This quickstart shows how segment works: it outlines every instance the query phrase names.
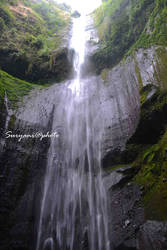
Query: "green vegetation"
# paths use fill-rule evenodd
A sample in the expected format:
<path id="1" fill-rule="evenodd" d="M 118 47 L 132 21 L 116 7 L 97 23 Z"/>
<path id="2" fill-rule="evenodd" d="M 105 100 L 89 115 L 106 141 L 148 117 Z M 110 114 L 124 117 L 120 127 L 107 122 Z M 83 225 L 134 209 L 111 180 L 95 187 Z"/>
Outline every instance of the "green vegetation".
<path id="1" fill-rule="evenodd" d="M 133 168 L 138 168 L 140 169 L 138 173 L 134 178 L 134 181 L 138 183 L 143 186 L 144 190 L 144 195 L 143 200 L 145 207 L 146 217 L 147 219 L 166 220 L 167 218 L 167 129 L 166 131 L 160 140 L 155 144 L 146 148 L 138 157 L 133 164 Z"/>
<path id="2" fill-rule="evenodd" d="M 143 86 L 143 84 L 141 74 L 139 68 L 138 63 L 136 59 L 136 57 L 134 57 L 135 67 L 135 72 L 137 76 L 139 86 L 140 90 Z"/>
<path id="3" fill-rule="evenodd" d="M 110 38 L 110 34 L 111 30 L 110 31 L 112 19 L 112 14 L 113 16 L 115 12 L 120 9 L 120 4 L 124 1 L 122 0 L 118 0 L 116 1 L 107 1 L 103 2 L 103 4 L 96 10 L 94 14 L 95 24 L 97 25 L 99 33 L 99 36 L 100 40 L 106 41 Z"/>
<path id="4" fill-rule="evenodd" d="M 0 27 L 1 31 L 0 42 L 0 51 L 1 55 L 0 64 L 1 69 L 2 69 L 14 76 L 31 81 L 37 81 L 41 79 L 49 79 L 53 78 L 58 79 L 59 77 L 50 69 L 50 58 L 55 55 L 57 50 L 62 46 L 70 23 L 70 8 L 64 4 L 59 5 L 52 1 L 48 1 L 43 0 L 39 1 L 29 0 L 30 1 L 24 0 L 18 1 L 14 0 L 6 1 L 0 0 L 1 5 L 0 8 Z"/>
<path id="5" fill-rule="evenodd" d="M 157 0 L 156 0 L 156 4 L 155 7 L 150 16 L 147 24 L 141 35 L 137 41 L 132 47 L 128 54 L 130 54 L 132 50 L 140 48 L 148 48 L 152 46 L 153 45 L 162 45 L 166 46 L 167 44 L 167 28 L 166 24 L 167 14 L 167 1 Z"/>
<path id="6" fill-rule="evenodd" d="M 16 108 L 18 100 L 19 101 L 21 101 L 23 96 L 27 94 L 33 89 L 38 87 L 39 88 L 45 87 L 43 86 L 32 84 L 14 77 L 1 70 L 0 71 L 0 104 L 2 104 L 6 92 L 10 107 L 12 108 Z"/>
<path id="7" fill-rule="evenodd" d="M 104 83 L 107 83 L 108 75 L 109 70 L 108 69 L 104 69 L 101 73 L 101 78 L 103 79 Z"/>
<path id="8" fill-rule="evenodd" d="M 125 165 L 127 164 L 121 164 L 119 165 L 115 165 L 109 168 L 106 168 L 105 170 L 106 174 L 108 171 L 108 173 L 112 172 L 116 170 L 118 170 L 122 168 L 124 169 L 129 168 L 129 164 Z"/>
<path id="9" fill-rule="evenodd" d="M 159 86 L 164 89 L 166 89 L 167 87 L 167 76 L 166 72 L 167 68 L 167 51 L 165 47 L 160 47 L 156 49 L 157 55 L 156 68 L 156 72 L 157 72 L 155 76 Z"/>
<path id="10" fill-rule="evenodd" d="M 123 56 L 132 54 L 133 51 L 139 48 L 147 48 L 152 46 L 150 45 L 167 45 L 167 27 L 166 23 L 167 15 L 167 1 L 159 0 L 136 0 L 132 1 L 122 0 L 108 0 L 103 2 L 101 6 L 94 12 L 93 17 L 94 15 L 95 24 L 98 29 L 99 36 L 100 40 L 100 47 L 98 51 L 94 54 L 92 59 L 96 63 L 98 72 L 104 68 L 113 66 L 121 60 Z"/>

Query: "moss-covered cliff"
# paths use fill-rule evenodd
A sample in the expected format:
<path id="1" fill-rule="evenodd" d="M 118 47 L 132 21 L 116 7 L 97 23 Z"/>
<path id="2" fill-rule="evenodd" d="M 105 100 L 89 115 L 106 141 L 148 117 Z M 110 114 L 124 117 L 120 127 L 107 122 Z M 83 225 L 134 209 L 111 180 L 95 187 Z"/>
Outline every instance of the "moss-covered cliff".
<path id="1" fill-rule="evenodd" d="M 135 175 L 133 180 L 143 186 L 143 200 L 147 219 L 158 220 L 167 220 L 167 196 L 166 192 L 167 188 L 167 157 L 166 153 L 167 147 L 167 109 L 167 82 L 166 75 L 167 69 L 166 65 L 167 57 L 167 50 L 163 47 L 156 48 L 156 55 L 154 58 L 154 76 L 153 81 L 140 87 L 141 114 L 139 123 L 135 133 L 128 142 L 125 152 L 127 163 L 132 163 L 133 168 L 136 169 L 137 174 Z M 138 72 L 140 72 L 140 68 L 138 68 Z M 130 153 L 129 157 L 126 156 Z M 142 75 L 141 77 L 141 83 L 142 81 Z"/>
<path id="2" fill-rule="evenodd" d="M 162 0 L 137 0 L 133 1 L 129 0 L 106 0 L 108 1 L 103 1 L 103 3 L 93 14 L 96 26 L 98 30 L 100 40 L 99 45 L 99 49 L 93 56 L 93 60 L 96 64 L 98 72 L 102 70 L 103 68 L 112 66 L 119 62 L 124 55 L 128 54 L 132 54 L 132 51 L 139 48 L 148 48 L 153 45 L 167 45 L 167 28 L 166 24 L 167 10 L 167 2 Z"/>
<path id="3" fill-rule="evenodd" d="M 23 0 L 19 1 L 16 0 L 12 1 L 8 1 L 0 0 L 0 27 L 1 31 L 0 40 L 0 52 L 1 56 L 0 61 L 0 68 L 12 75 L 22 79 L 36 82 L 42 80 L 55 79 L 58 81 L 63 79 L 68 75 L 70 67 L 67 56 L 67 51 L 66 47 L 68 43 L 70 24 L 70 7 L 63 5 L 59 5 L 52 1 L 41 0 L 43 1 L 32 0 L 28 1 Z"/>
<path id="4" fill-rule="evenodd" d="M 99 33 L 99 48 L 92 58 L 97 66 L 97 71 L 101 73 L 103 80 L 107 82 L 109 81 L 108 75 L 112 67 L 124 58 L 129 57 L 121 62 L 128 71 L 127 61 L 131 61 L 134 66 L 135 72 L 131 72 L 137 80 L 140 93 L 140 100 L 141 106 L 140 119 L 134 135 L 128 141 L 125 151 L 120 154 L 116 155 L 112 163 L 121 164 L 131 164 L 133 167 L 131 179 L 143 186 L 143 199 L 147 219 L 162 220 L 166 220 L 167 209 L 166 205 L 167 201 L 166 188 L 167 190 L 167 175 L 166 156 L 167 142 L 166 138 L 167 114 L 167 58 L 167 27 L 166 23 L 167 17 L 167 0 L 137 0 L 133 1 L 129 0 L 105 0 L 102 4 L 94 13 L 94 21 Z"/>
<path id="5" fill-rule="evenodd" d="M 37 89 L 41 89 L 46 87 L 49 85 L 43 84 L 44 85 L 34 84 L 30 83 L 25 81 L 18 78 L 16 78 L 1 70 L 0 71 L 0 105 L 2 105 L 4 101 L 5 96 L 5 94 L 8 100 L 8 104 L 10 108 L 14 108 L 14 110 L 17 106 L 18 102 L 21 102 L 23 97 L 24 96 L 30 93 L 30 91 L 36 88 Z"/>

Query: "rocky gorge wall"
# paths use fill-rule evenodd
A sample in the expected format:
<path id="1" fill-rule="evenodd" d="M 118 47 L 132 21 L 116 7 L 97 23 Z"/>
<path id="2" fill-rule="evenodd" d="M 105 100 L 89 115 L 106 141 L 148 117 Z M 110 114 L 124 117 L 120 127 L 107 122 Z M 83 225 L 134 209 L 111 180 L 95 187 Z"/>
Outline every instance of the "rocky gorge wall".
<path id="1" fill-rule="evenodd" d="M 132 77 L 138 87 L 140 99 L 140 116 L 136 130 L 131 138 L 127 142 L 124 152 L 115 154 L 109 153 L 104 160 L 104 167 L 106 167 L 106 181 L 111 199 L 112 222 L 113 238 L 115 245 L 115 249 L 153 249 L 164 250 L 167 248 L 166 229 L 166 215 L 167 211 L 166 204 L 166 191 L 167 186 L 166 181 L 166 157 L 165 152 L 167 143 L 166 138 L 166 114 L 167 110 L 166 87 L 166 61 L 167 51 L 165 47 L 156 46 L 146 50 L 142 49 L 138 50 L 133 56 L 129 57 L 120 64 L 110 70 L 104 70 L 101 75 L 108 84 L 113 84 L 113 78 L 117 68 L 118 77 L 116 81 L 117 85 L 122 76 L 124 83 L 127 78 L 122 73 L 119 69 L 123 68 L 125 72 L 129 72 L 129 76 L 128 81 Z M 121 72 L 121 76 L 118 74 Z"/>
<path id="2" fill-rule="evenodd" d="M 89 81 L 92 98 L 92 104 L 96 93 L 100 93 L 100 104 L 98 107 L 98 111 L 95 115 L 95 120 L 99 113 L 103 116 L 104 134 L 102 149 L 103 159 L 103 166 L 106 171 L 104 175 L 109 193 L 112 213 L 111 224 L 111 229 L 113 233 L 113 237 L 112 241 L 115 250 L 135 249 L 140 250 L 166 250 L 166 223 L 164 218 L 157 222 L 156 216 L 151 218 L 146 216 L 145 203 L 143 204 L 146 192 L 145 182 L 149 180 L 140 178 L 143 175 L 140 172 L 143 166 L 143 162 L 139 162 L 137 166 L 133 163 L 140 152 L 139 148 L 136 150 L 127 149 L 126 143 L 129 139 L 128 145 L 131 145 L 130 140 L 133 140 L 133 145 L 143 144 L 138 142 L 136 138 L 147 138 L 147 134 L 150 129 L 150 125 L 157 119 L 152 116 L 150 122 L 147 126 L 143 125 L 148 130 L 142 130 L 142 134 L 136 135 L 143 118 L 143 108 L 149 111 L 147 118 L 150 114 L 159 112 L 162 126 L 155 136 L 154 144 L 158 144 L 160 137 L 165 131 L 166 119 L 165 115 L 166 111 L 166 96 L 165 92 L 166 82 L 165 72 L 166 68 L 166 48 L 162 47 L 153 47 L 147 50 L 138 50 L 134 56 L 129 57 L 116 66 L 112 70 L 104 69 L 100 77 L 90 77 Z M 35 236 L 36 225 L 34 223 L 34 219 L 35 209 L 39 202 L 41 193 L 40 187 L 45 169 L 47 158 L 47 151 L 49 147 L 49 140 L 24 140 L 18 143 L 15 139 L 6 140 L 6 144 L 1 151 L 0 159 L 1 167 L 1 197 L 3 197 L 0 204 L 1 214 L 1 230 L 2 242 L 0 249 L 5 250 L 17 249 L 28 250 L 30 243 Z M 24 102 L 21 106 L 10 118 L 8 129 L 15 133 L 31 133 L 34 131 L 39 131 L 45 133 L 51 130 L 52 124 L 53 113 L 59 106 L 59 101 L 66 83 L 55 85 L 41 91 L 34 91 L 28 96 L 24 98 Z M 4 131 L 7 114 L 5 103 L 2 103 L 1 122 L 1 141 L 4 140 Z M 150 164 L 154 157 L 144 160 Z M 166 173 L 161 177 L 164 185 L 167 183 L 163 181 Z M 153 143 L 147 139 L 145 145 Z M 61 131 L 62 127 L 57 127 L 58 131 Z M 163 91 L 163 96 L 160 95 L 162 89 Z M 129 155 L 132 151 L 133 156 Z M 148 155 L 153 151 L 149 151 Z M 154 159 L 154 166 L 156 162 Z M 130 139 L 133 134 L 135 135 Z"/>

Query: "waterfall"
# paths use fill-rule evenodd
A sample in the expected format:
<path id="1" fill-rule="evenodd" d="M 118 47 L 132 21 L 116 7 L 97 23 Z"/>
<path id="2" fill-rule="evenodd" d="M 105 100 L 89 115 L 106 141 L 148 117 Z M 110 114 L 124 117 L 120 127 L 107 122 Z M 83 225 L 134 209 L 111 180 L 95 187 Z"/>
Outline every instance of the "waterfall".
<path id="1" fill-rule="evenodd" d="M 10 120 L 11 117 L 13 113 L 11 109 L 9 109 L 8 99 L 6 91 L 5 90 L 4 101 L 4 102 L 6 110 L 6 119 L 4 129 L 5 132 L 7 132 L 8 127 Z M 5 144 L 5 138 L 2 138 L 0 147 L 0 151 L 3 151 Z"/>
<path id="2" fill-rule="evenodd" d="M 102 89 L 98 83 L 98 77 L 94 76 L 89 77 L 89 78 L 82 76 L 82 65 L 84 65 L 85 56 L 85 47 L 87 39 L 85 29 L 86 17 L 84 16 L 74 20 L 73 29 L 73 33 L 70 46 L 75 50 L 74 63 L 74 78 L 63 86 L 59 102 L 56 106 L 53 116 L 52 131 L 60 133 L 58 138 L 52 138 L 48 155 L 48 159 L 43 188 L 43 193 L 41 202 L 37 237 L 36 250 L 111 250 L 109 232 L 107 194 L 103 181 L 103 173 L 101 168 L 102 148 L 102 141 L 104 132 L 103 115 L 100 111 Z"/>

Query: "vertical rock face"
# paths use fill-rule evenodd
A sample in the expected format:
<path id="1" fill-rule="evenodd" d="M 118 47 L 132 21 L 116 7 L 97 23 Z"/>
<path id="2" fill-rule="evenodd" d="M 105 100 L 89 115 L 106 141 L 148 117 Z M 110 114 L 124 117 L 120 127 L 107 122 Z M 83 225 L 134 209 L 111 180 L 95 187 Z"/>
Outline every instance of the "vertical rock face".
<path id="1" fill-rule="evenodd" d="M 157 88 L 161 89 L 165 89 L 167 80 L 165 71 L 166 64 L 165 62 L 167 58 L 167 51 L 165 47 L 153 47 L 146 50 L 142 49 L 138 50 L 134 56 L 129 57 L 123 62 L 119 64 L 112 69 L 111 70 L 107 69 L 102 72 L 101 75 L 104 80 L 104 82 L 108 89 L 107 91 L 108 93 L 112 91 L 113 101 L 115 101 L 115 110 L 112 112 L 113 116 L 113 120 L 115 120 L 115 125 L 112 129 L 112 133 L 108 134 L 107 140 L 113 140 L 114 148 L 118 150 L 109 149 L 111 147 L 108 147 L 108 152 L 104 157 L 104 167 L 111 163 L 117 153 L 122 150 L 128 138 L 130 138 L 135 131 L 137 125 L 139 121 L 140 115 L 140 102 L 139 89 L 141 90 L 145 85 L 150 85 L 150 90 L 146 98 L 149 100 L 155 93 Z M 122 148 L 121 145 L 121 140 L 122 142 Z"/>
<path id="2" fill-rule="evenodd" d="M 128 138 L 133 134 L 136 128 L 139 118 L 139 114 L 140 106 L 139 97 L 138 82 L 135 73 L 134 64 L 128 62 L 125 64 L 119 65 L 114 68 L 110 71 L 107 72 L 106 78 L 104 81 L 104 89 L 106 90 L 106 94 L 103 100 L 102 104 L 105 111 L 111 114 L 111 117 L 107 116 L 105 121 L 107 125 L 107 120 L 110 119 L 112 120 L 111 126 L 108 125 L 108 130 L 106 125 L 106 131 L 105 129 L 106 134 L 104 144 L 106 154 L 104 156 L 104 165 L 107 164 L 108 159 L 112 163 L 112 152 L 118 151 L 122 151 Z"/>
<path id="3" fill-rule="evenodd" d="M 28 241 L 33 233 L 33 218 L 35 211 L 35 204 L 38 204 L 40 196 L 40 183 L 46 164 L 47 151 L 49 146 L 49 141 L 44 138 L 42 142 L 37 138 L 19 140 L 19 138 L 6 138 L 6 132 L 11 131 L 13 135 L 17 135 L 41 133 L 46 133 L 50 128 L 52 121 L 51 113 L 46 125 L 28 123 L 21 120 L 14 115 L 11 116 L 6 131 L 4 126 L 1 136 L 1 142 L 3 142 L 3 147 L 1 147 L 0 160 L 0 192 L 1 196 L 0 209 L 0 226 L 1 244 L 0 249 L 28 249 L 30 245 Z"/>
<path id="4" fill-rule="evenodd" d="M 140 49 L 136 52 L 135 59 L 134 60 L 135 66 L 135 70 L 140 86 L 146 86 L 147 84 L 151 84 L 156 85 L 162 88 L 164 88 L 166 84 L 166 79 L 164 79 L 163 74 L 164 73 L 165 75 L 165 69 L 166 65 L 165 63 L 167 55 L 167 48 L 159 46 L 156 47 L 152 47 L 146 50 Z"/>

